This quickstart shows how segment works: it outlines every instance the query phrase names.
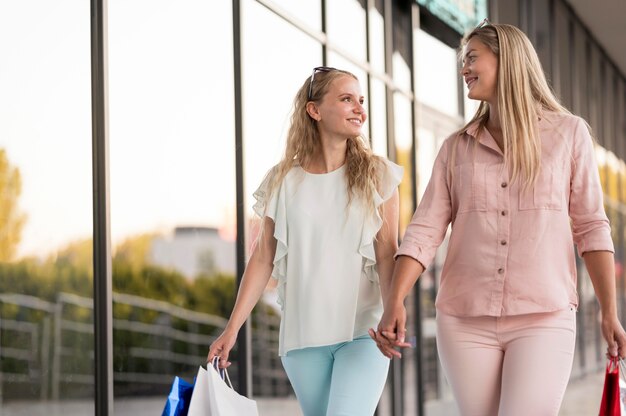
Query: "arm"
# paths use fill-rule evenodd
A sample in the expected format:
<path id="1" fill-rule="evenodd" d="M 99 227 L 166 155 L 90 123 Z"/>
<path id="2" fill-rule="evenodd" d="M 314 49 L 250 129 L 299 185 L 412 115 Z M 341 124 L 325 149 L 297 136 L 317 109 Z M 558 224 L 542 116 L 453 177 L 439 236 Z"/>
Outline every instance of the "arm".
<path id="1" fill-rule="evenodd" d="M 375 242 L 375 248 L 377 268 L 384 309 L 391 284 L 394 265 L 394 256 L 398 248 L 399 207 L 399 194 L 397 188 L 390 199 L 383 204 L 383 224 L 377 235 Z"/>
<path id="2" fill-rule="evenodd" d="M 583 259 L 593 284 L 595 293 L 601 308 L 603 335 L 608 344 L 608 354 L 614 356 L 618 354 L 623 358 L 626 354 L 626 336 L 617 316 L 614 261 L 613 253 L 614 249 L 611 237 L 610 225 L 605 213 L 603 203 L 603 194 L 592 139 L 585 123 L 579 118 L 574 129 L 574 148 L 570 187 L 570 193 L 569 214 L 572 221 L 572 234 L 579 253 Z"/>
<path id="3" fill-rule="evenodd" d="M 608 344 L 607 353 L 611 356 L 615 356 L 626 357 L 626 334 L 618 319 L 617 312 L 615 284 L 615 279 L 614 258 L 613 253 L 606 251 L 591 251 L 583 254 L 583 258 L 591 279 L 596 296 L 600 304 L 602 320 L 602 332 L 604 337 Z"/>
<path id="4" fill-rule="evenodd" d="M 220 356 L 220 367 L 225 368 L 231 364 L 228 360 L 228 356 L 236 341 L 237 333 L 248 317 L 262 295 L 272 273 L 274 257 L 277 243 L 274 237 L 274 222 L 268 217 L 264 217 L 262 238 L 258 242 L 245 269 L 231 316 L 222 334 L 211 344 L 207 358 L 208 363 L 216 356 Z"/>
<path id="5" fill-rule="evenodd" d="M 447 178 L 447 141 L 440 151 L 434 164 L 433 171 L 424 195 L 416 212 L 404 235 L 402 245 L 396 253 L 397 260 L 394 269 L 391 286 L 385 295 L 384 312 L 376 332 L 371 329 L 369 333 L 383 354 L 389 358 L 402 356 L 394 347 L 407 347 L 411 345 L 404 342 L 406 331 L 406 311 L 404 305 L 404 300 L 419 277 L 434 256 L 437 249 L 442 242 L 451 219 L 452 208 L 450 191 Z"/>
<path id="6" fill-rule="evenodd" d="M 394 269 L 391 286 L 387 298 L 383 315 L 376 331 L 370 329 L 369 334 L 376 342 L 378 347 L 384 355 L 390 358 L 396 357 L 401 359 L 401 353 L 393 348 L 396 347 L 410 347 L 410 343 L 405 343 L 406 327 L 406 310 L 404 305 L 404 301 L 407 296 L 419 277 L 425 269 L 421 263 L 413 258 L 403 255 L 398 257 Z"/>

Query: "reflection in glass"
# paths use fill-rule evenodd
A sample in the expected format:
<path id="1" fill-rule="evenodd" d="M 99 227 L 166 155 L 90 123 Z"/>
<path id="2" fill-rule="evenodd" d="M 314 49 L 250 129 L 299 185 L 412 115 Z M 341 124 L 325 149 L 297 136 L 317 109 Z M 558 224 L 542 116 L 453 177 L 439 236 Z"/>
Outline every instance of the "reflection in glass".
<path id="1" fill-rule="evenodd" d="M 93 308 L 91 148 L 89 13 L 89 3 L 33 1 L 29 2 L 1 2 L 0 7 L 0 92 L 0 239 L 0 415 L 33 415 L 53 412 L 61 414 L 77 408 L 83 414 L 93 414 Z"/>
<path id="2" fill-rule="evenodd" d="M 297 91 L 311 74 L 312 68 L 322 64 L 322 49 L 319 43 L 256 1 L 248 0 L 242 2 L 243 99 L 245 196 L 245 208 L 247 220 L 246 241 L 249 253 L 258 233 L 260 219 L 253 214 L 252 207 L 255 201 L 252 196 L 269 169 L 280 161 L 284 148 L 293 100 Z M 278 305 L 274 279 L 270 278 L 267 290 L 251 316 L 252 329 L 253 390 L 255 397 L 279 397 L 276 414 L 292 414 L 290 409 L 298 407 L 278 355 L 278 335 L 280 320 L 280 310 Z"/>
<path id="3" fill-rule="evenodd" d="M 111 228 L 113 255 L 113 297 L 114 389 L 116 414 L 151 415 L 161 412 L 174 375 L 191 381 L 206 358 L 209 345 L 224 326 L 235 297 L 235 218 L 234 117 L 231 8 L 228 2 L 161 1 L 158 8 L 149 0 L 114 0 L 109 2 L 109 37 Z M 232 379 L 236 379 L 236 361 L 230 371 Z"/>
<path id="4" fill-rule="evenodd" d="M 321 14 L 322 8 L 320 0 L 272 0 L 272 3 L 275 3 L 278 10 L 296 19 L 300 23 L 304 24 L 307 28 L 311 28 L 320 32 L 322 27 L 321 20 Z"/>
<path id="5" fill-rule="evenodd" d="M 366 46 L 366 19 L 365 15 L 366 5 L 366 0 L 335 0 L 326 2 L 326 32 L 331 43 L 339 48 L 341 52 L 349 55 L 358 61 L 363 62 L 367 61 Z"/>
<path id="6" fill-rule="evenodd" d="M 371 136 L 372 148 L 374 153 L 380 155 L 388 157 L 387 130 L 387 121 L 386 88 L 385 83 L 375 78 L 371 78 L 371 90 L 369 96 L 370 111 L 369 118 L 369 122 L 371 126 Z"/>
<path id="7" fill-rule="evenodd" d="M 430 35 L 419 29 L 415 39 L 417 45 L 415 62 L 416 70 L 416 92 L 418 101 L 444 113 L 453 116 L 459 115 L 457 94 L 458 80 L 456 51 Z"/>
<path id="8" fill-rule="evenodd" d="M 385 34 L 384 29 L 383 5 L 382 0 L 376 0 L 373 5 L 369 10 L 369 55 L 370 65 L 373 71 L 381 74 L 385 73 L 385 43 L 384 38 Z"/>
<path id="9" fill-rule="evenodd" d="M 321 65 L 322 59 L 321 45 L 287 22 L 255 1 L 249 0 L 243 2 L 242 17 L 243 88 L 245 175 L 245 196 L 252 202 L 252 194 L 268 170 L 277 163 L 282 155 L 286 137 L 292 103 L 296 92 L 310 75 L 313 67 Z M 248 214 L 252 215 L 252 203 L 247 203 L 246 209 Z"/>

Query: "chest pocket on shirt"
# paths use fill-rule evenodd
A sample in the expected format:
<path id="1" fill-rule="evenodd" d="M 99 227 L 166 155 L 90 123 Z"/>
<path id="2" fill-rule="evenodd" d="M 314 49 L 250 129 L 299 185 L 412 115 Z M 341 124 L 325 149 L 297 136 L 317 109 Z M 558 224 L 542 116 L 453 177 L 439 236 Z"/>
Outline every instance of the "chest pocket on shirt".
<path id="1" fill-rule="evenodd" d="M 458 199 L 458 214 L 467 212 L 478 211 L 487 211 L 487 164 L 471 163 L 467 163 L 455 167 L 454 172 L 454 178 L 453 182 L 456 188 L 454 192 Z"/>
<path id="2" fill-rule="evenodd" d="M 558 164 L 549 164 L 542 167 L 538 178 L 533 190 L 527 191 L 520 190 L 519 205 L 519 210 L 536 210 L 540 209 L 549 210 L 561 210 L 564 204 L 563 199 L 563 183 L 564 179 L 563 166 Z"/>

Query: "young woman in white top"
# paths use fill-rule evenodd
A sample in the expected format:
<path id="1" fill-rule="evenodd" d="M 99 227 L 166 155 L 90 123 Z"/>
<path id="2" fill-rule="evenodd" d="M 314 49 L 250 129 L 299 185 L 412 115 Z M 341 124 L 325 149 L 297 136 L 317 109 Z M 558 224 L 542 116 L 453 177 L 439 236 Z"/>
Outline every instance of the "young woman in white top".
<path id="1" fill-rule="evenodd" d="M 367 117 L 358 79 L 349 72 L 327 67 L 317 67 L 299 90 L 295 98 L 284 158 L 270 170 L 254 195 L 258 202 L 253 207 L 263 221 L 262 229 L 245 271 L 234 308 L 225 330 L 210 347 L 208 361 L 219 355 L 221 367 L 229 367 L 228 356 L 236 341 L 236 335 L 262 294 L 270 277 L 277 279 L 278 300 L 282 310 L 279 346 L 279 354 L 305 416 L 336 415 L 373 415 L 385 383 L 389 360 L 380 353 L 368 335 L 368 329 L 374 327 L 382 316 L 384 295 L 390 283 L 397 242 L 399 208 L 397 187 L 403 175 L 402 168 L 372 153 L 362 135 L 362 126 Z"/>

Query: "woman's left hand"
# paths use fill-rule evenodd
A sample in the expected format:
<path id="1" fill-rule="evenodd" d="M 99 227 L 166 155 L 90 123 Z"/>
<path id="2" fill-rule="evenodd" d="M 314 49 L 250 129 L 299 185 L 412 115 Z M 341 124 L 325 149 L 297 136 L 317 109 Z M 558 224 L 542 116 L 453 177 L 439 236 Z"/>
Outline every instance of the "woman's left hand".
<path id="1" fill-rule="evenodd" d="M 607 358 L 619 356 L 621 358 L 626 358 L 626 332 L 617 318 L 616 314 L 608 314 L 602 317 L 602 333 L 608 345 L 607 350 Z"/>

